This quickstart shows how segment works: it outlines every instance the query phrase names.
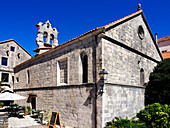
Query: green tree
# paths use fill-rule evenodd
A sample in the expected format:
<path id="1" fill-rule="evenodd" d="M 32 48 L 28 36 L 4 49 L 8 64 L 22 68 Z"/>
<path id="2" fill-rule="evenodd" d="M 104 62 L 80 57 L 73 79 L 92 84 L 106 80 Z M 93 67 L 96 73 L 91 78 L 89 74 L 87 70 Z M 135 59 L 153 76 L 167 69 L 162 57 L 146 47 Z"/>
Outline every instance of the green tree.
<path id="1" fill-rule="evenodd" d="M 148 86 L 146 87 L 145 96 L 145 103 L 146 105 L 155 103 L 156 102 L 162 104 L 170 104 L 170 59 L 166 59 L 166 60 L 161 61 L 154 69 L 152 73 L 150 74 Z"/>

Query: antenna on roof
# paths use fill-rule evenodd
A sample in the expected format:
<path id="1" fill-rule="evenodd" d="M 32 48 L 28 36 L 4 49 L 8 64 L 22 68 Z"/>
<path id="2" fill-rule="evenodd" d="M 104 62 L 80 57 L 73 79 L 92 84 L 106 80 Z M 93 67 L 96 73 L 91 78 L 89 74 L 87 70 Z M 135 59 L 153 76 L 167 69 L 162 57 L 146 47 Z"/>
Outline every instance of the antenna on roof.
<path id="1" fill-rule="evenodd" d="M 141 10 L 141 4 L 138 4 L 137 11 Z"/>

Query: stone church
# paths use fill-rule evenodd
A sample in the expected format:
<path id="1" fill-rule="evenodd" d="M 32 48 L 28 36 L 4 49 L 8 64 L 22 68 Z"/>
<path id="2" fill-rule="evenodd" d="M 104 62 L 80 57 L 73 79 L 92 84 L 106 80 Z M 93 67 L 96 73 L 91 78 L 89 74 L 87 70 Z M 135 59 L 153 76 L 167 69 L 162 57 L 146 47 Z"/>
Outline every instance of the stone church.
<path id="1" fill-rule="evenodd" d="M 49 21 L 44 24 L 41 22 L 36 25 L 38 32 L 36 40 L 38 48 L 34 50 L 36 52 L 36 56 L 20 64 L 15 67 L 15 78 L 20 80 L 14 84 L 14 91 L 18 94 L 29 98 L 17 102 L 21 105 L 30 105 L 33 109 L 48 110 L 48 109 L 58 111 L 60 115 L 62 127 L 81 128 L 99 128 L 104 127 L 106 122 L 112 120 L 114 116 L 129 117 L 133 117 L 140 109 L 144 108 L 144 95 L 145 87 L 149 79 L 149 75 L 158 62 L 162 60 L 162 57 L 142 10 L 139 5 L 137 12 L 104 26 L 96 28 L 66 42 L 58 46 L 57 29 L 52 27 Z M 107 79 L 103 79 L 100 74 L 103 69 L 108 72 Z"/>

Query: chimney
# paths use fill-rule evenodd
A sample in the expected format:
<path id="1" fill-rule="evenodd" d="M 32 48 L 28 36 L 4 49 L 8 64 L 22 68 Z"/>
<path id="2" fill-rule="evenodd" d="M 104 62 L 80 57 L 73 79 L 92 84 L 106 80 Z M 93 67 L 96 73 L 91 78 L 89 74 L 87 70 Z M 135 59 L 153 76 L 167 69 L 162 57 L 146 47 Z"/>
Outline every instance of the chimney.
<path id="1" fill-rule="evenodd" d="M 158 44 L 157 37 L 157 33 L 155 33 L 155 39 L 157 46 Z"/>

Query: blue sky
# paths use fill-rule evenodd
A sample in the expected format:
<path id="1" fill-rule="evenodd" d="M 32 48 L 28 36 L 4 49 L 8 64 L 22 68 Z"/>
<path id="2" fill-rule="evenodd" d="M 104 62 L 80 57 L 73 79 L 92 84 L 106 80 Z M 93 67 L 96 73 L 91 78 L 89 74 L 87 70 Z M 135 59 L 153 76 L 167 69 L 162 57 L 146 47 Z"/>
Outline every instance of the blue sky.
<path id="1" fill-rule="evenodd" d="M 148 22 L 153 34 L 158 33 L 158 38 L 164 37 L 166 36 L 170 36 L 170 0 L 158 0 L 160 1 L 154 0 L 0 0 L 0 14 L 1 18 L 0 23 L 1 27 L 0 28 L 0 41 L 2 41 L 10 39 L 14 39 L 30 53 L 33 55 L 36 54 L 32 51 L 37 48 L 36 42 L 35 42 L 37 34 L 37 29 L 35 25 L 40 22 L 46 22 L 48 19 L 52 25 L 52 27 L 56 27 L 59 33 L 58 38 L 60 44 L 65 42 L 86 32 L 97 27 L 105 25 L 121 18 L 137 11 L 137 6 L 139 2 L 142 6 L 142 9 Z"/>

